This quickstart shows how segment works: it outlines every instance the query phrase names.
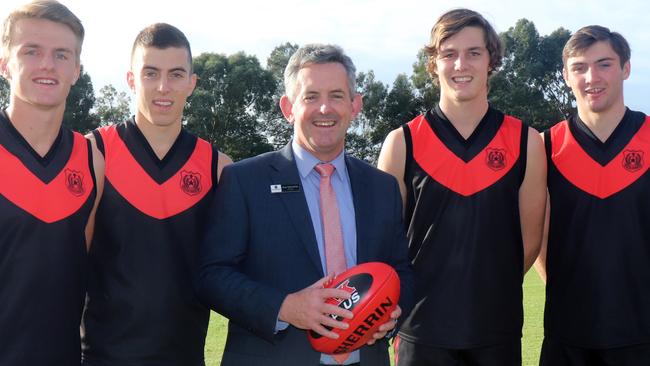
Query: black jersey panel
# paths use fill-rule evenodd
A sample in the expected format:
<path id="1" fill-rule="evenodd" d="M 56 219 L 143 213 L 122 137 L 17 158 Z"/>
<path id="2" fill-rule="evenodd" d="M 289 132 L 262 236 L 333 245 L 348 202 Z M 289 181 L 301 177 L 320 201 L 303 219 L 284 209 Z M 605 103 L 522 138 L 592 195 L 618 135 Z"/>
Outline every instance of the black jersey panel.
<path id="1" fill-rule="evenodd" d="M 447 348 L 470 348 L 494 344 L 519 338 L 523 321 L 522 292 L 523 247 L 518 206 L 522 171 L 525 167 L 521 154 L 516 154 L 517 158 L 510 161 L 511 167 L 502 177 L 470 196 L 460 194 L 439 182 L 413 159 L 407 156 L 407 209 L 405 216 L 408 221 L 409 254 L 416 274 L 416 296 L 417 304 L 401 328 L 401 336 L 413 342 Z M 510 129 L 505 136 L 518 150 L 521 146 L 522 126 L 519 122 L 520 128 Z M 417 132 L 412 130 L 408 132 L 412 140 L 414 155 L 419 139 L 411 135 Z"/>
<path id="2" fill-rule="evenodd" d="M 80 361 L 79 327 L 86 288 L 87 259 L 86 254 L 85 229 L 95 198 L 95 187 L 90 179 L 87 196 L 76 210 L 50 223 L 39 219 L 7 199 L 4 195 L 0 195 L 0 277 L 0 337 L 1 341 L 0 365 L 43 365 L 47 366 L 78 365 Z M 26 190 L 21 193 L 31 198 L 37 195 L 42 202 L 47 202 L 48 190 Z M 86 148 L 80 155 L 85 162 L 85 170 L 91 170 Z M 4 166 L 2 179 L 8 179 L 6 171 L 16 168 Z M 50 194 L 62 194 L 58 191 Z M 66 147 L 70 152 L 73 147 Z"/>
<path id="3" fill-rule="evenodd" d="M 198 268 L 198 245 L 202 236 L 210 200 L 216 184 L 210 183 L 216 172 L 218 155 L 206 141 L 197 141 L 193 146 L 186 145 L 168 153 L 168 164 L 177 159 L 176 154 L 185 157 L 189 156 L 168 181 L 180 177 L 184 168 L 201 160 L 195 173 L 206 178 L 205 195 L 196 198 L 184 209 L 163 217 L 153 217 L 132 204 L 132 197 L 125 197 L 110 179 L 106 179 L 104 193 L 98 208 L 93 244 L 90 251 L 91 273 L 86 311 L 84 317 L 84 360 L 94 365 L 125 364 L 152 365 L 203 365 L 203 346 L 208 324 L 209 310 L 200 303 L 194 294 L 193 279 Z M 108 138 L 102 133 L 106 154 L 107 172 L 116 166 L 109 167 L 109 162 L 115 162 L 113 154 L 120 151 L 123 158 L 125 149 L 117 149 L 116 144 L 122 143 L 121 136 Z M 147 173 L 134 158 L 128 167 Z M 131 169 L 114 172 L 124 177 L 135 176 Z M 170 198 L 166 191 L 161 191 L 157 204 Z M 193 154 L 199 146 L 208 148 L 208 154 Z M 174 188 L 181 190 L 182 181 L 174 182 Z"/>
<path id="4" fill-rule="evenodd" d="M 90 254 L 92 273 L 89 289 L 87 309 L 84 318 L 85 340 L 84 358 L 91 362 L 95 361 L 122 360 L 147 365 L 187 364 L 192 365 L 202 364 L 204 341 L 207 330 L 209 310 L 202 305 L 195 296 L 192 285 L 195 272 L 198 268 L 198 246 L 203 230 L 209 200 L 205 199 L 190 209 L 163 221 L 144 215 L 130 205 L 108 182 L 98 210 L 94 239 Z"/>
<path id="5" fill-rule="evenodd" d="M 545 333 L 568 344 L 591 348 L 609 348 L 650 342 L 650 293 L 647 288 L 650 281 L 650 201 L 650 175 L 647 171 L 615 192 L 605 197 L 595 196 L 565 177 L 558 169 L 553 159 L 549 159 L 548 184 L 551 204 L 549 237 L 547 255 L 547 272 L 548 278 L 545 317 Z M 643 126 L 634 136 L 628 136 L 628 143 L 635 140 L 640 141 L 640 150 L 649 151 L 650 143 Z M 614 144 L 609 146 L 620 154 L 625 150 Z M 609 164 L 620 163 L 616 157 Z"/>

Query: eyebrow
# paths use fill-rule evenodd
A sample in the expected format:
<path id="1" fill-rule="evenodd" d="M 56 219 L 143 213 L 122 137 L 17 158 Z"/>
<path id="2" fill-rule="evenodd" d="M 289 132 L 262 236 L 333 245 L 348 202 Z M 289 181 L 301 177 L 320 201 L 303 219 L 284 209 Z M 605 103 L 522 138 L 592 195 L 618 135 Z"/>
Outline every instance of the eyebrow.
<path id="1" fill-rule="evenodd" d="M 595 62 L 598 63 L 606 61 L 616 61 L 614 57 L 606 57 L 599 59 Z"/>
<path id="2" fill-rule="evenodd" d="M 608 61 L 610 62 L 614 62 L 617 60 L 613 57 L 604 57 L 599 59 L 598 59 L 593 63 L 599 63 Z M 590 62 L 584 61 L 575 61 L 577 62 L 573 62 L 569 63 L 569 66 L 576 66 L 588 64 Z"/>
<path id="3" fill-rule="evenodd" d="M 485 46 L 473 46 L 463 50 L 471 51 L 482 50 L 484 50 L 488 48 Z M 444 48 L 440 49 L 439 53 L 454 51 L 459 51 L 459 49 L 455 47 L 446 47 L 448 48 Z"/>
<path id="4" fill-rule="evenodd" d="M 175 72 L 180 71 L 185 73 L 189 73 L 188 72 L 186 68 L 178 66 L 180 67 L 175 67 L 169 70 L 168 72 Z M 145 69 L 148 70 L 161 71 L 161 69 L 157 67 L 149 65 L 144 65 L 142 69 L 145 70 Z"/>
<path id="5" fill-rule="evenodd" d="M 46 48 L 42 46 L 42 45 L 34 43 L 28 43 L 24 45 L 20 48 L 40 49 Z M 67 53 L 74 54 L 74 50 L 64 47 L 59 47 L 54 49 L 55 52 L 63 52 Z"/>

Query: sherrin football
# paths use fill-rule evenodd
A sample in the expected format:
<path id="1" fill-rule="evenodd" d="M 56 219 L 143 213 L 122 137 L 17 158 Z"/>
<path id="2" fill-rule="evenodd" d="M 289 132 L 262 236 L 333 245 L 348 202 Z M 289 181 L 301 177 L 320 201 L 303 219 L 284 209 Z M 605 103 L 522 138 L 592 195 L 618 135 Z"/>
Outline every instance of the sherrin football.
<path id="1" fill-rule="evenodd" d="M 333 331 L 339 334 L 339 339 L 332 339 L 320 335 L 313 331 L 308 331 L 308 338 L 312 346 L 316 351 L 327 354 L 337 354 L 350 352 L 366 344 L 378 330 L 379 326 L 388 321 L 393 310 L 397 307 L 400 294 L 400 283 L 398 275 L 392 267 L 384 263 L 378 262 L 368 262 L 353 267 L 338 275 L 324 287 L 344 289 L 352 295 L 346 300 L 335 298 L 328 299 L 327 303 L 333 304 L 351 311 L 353 315 L 353 319 L 345 319 L 337 316 L 329 315 L 335 319 L 343 321 L 350 325 L 347 329 L 334 328 Z"/>

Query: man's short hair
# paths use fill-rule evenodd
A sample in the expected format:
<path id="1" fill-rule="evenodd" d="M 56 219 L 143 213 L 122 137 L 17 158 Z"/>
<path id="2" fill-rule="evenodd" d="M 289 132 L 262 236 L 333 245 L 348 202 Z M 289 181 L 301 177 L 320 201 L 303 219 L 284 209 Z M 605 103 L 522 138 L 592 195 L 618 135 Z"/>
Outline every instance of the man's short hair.
<path id="1" fill-rule="evenodd" d="M 325 44 L 308 44 L 299 48 L 290 58 L 284 72 L 284 80 L 285 92 L 289 99 L 293 101 L 298 71 L 303 68 L 312 64 L 339 63 L 345 68 L 348 80 L 349 90 L 352 99 L 356 94 L 356 68 L 351 59 L 346 55 L 341 47 L 335 45 Z"/>
<path id="2" fill-rule="evenodd" d="M 601 41 L 608 42 L 612 48 L 619 57 L 621 68 L 630 60 L 631 52 L 629 45 L 625 38 L 619 33 L 610 31 L 608 28 L 597 25 L 590 25 L 582 28 L 572 35 L 565 45 L 563 49 L 562 57 L 564 66 L 567 67 L 566 63 L 569 57 L 577 56 L 582 54 L 595 43 Z"/>
<path id="3" fill-rule="evenodd" d="M 427 64 L 427 70 L 437 85 L 438 77 L 435 71 L 436 59 L 438 55 L 441 44 L 461 31 L 466 27 L 477 27 L 482 29 L 484 34 L 485 44 L 490 57 L 488 76 L 502 65 L 503 45 L 498 35 L 492 26 L 482 15 L 475 11 L 463 8 L 449 11 L 440 16 L 440 17 L 431 29 L 430 41 L 424 48 L 424 52 L 428 55 Z"/>
<path id="4" fill-rule="evenodd" d="M 190 67 L 190 72 L 192 72 L 192 54 L 190 44 L 184 33 L 177 28 L 167 23 L 156 23 L 146 27 L 138 33 L 133 45 L 131 55 L 131 61 L 138 47 L 148 48 L 151 47 L 159 49 L 164 49 L 172 47 L 177 48 L 185 48 L 188 52 L 188 59 Z"/>
<path id="5" fill-rule="evenodd" d="M 65 25 L 73 32 L 77 39 L 76 59 L 79 64 L 82 45 L 85 33 L 84 27 L 78 17 L 65 6 L 57 1 L 53 0 L 37 0 L 24 5 L 12 11 L 4 21 L 2 35 L 2 50 L 5 55 L 9 54 L 12 43 L 12 38 L 15 25 L 19 20 L 26 19 L 40 19 L 47 20 Z"/>

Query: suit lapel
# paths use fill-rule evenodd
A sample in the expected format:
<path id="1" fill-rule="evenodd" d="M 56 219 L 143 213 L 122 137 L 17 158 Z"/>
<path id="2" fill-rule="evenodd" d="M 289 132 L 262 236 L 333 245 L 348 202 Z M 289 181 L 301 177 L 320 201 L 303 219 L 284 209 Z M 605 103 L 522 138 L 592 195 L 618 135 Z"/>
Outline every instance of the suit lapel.
<path id="1" fill-rule="evenodd" d="M 364 178 L 368 178 L 363 173 L 361 163 L 345 154 L 345 159 L 351 186 L 352 193 L 354 204 L 357 241 L 357 263 L 362 263 L 368 261 L 370 257 L 369 249 L 369 240 L 372 228 L 372 201 L 369 192 L 371 191 L 365 186 L 370 183 Z"/>
<path id="2" fill-rule="evenodd" d="M 291 143 L 289 143 L 275 155 L 277 156 L 271 164 L 271 184 L 278 184 L 282 185 L 291 184 L 297 184 L 301 186 L 300 192 L 276 193 L 283 204 L 291 221 L 293 226 L 310 258 L 317 269 L 321 276 L 324 276 L 321 262 L 312 222 L 300 178 L 291 147 Z"/>

